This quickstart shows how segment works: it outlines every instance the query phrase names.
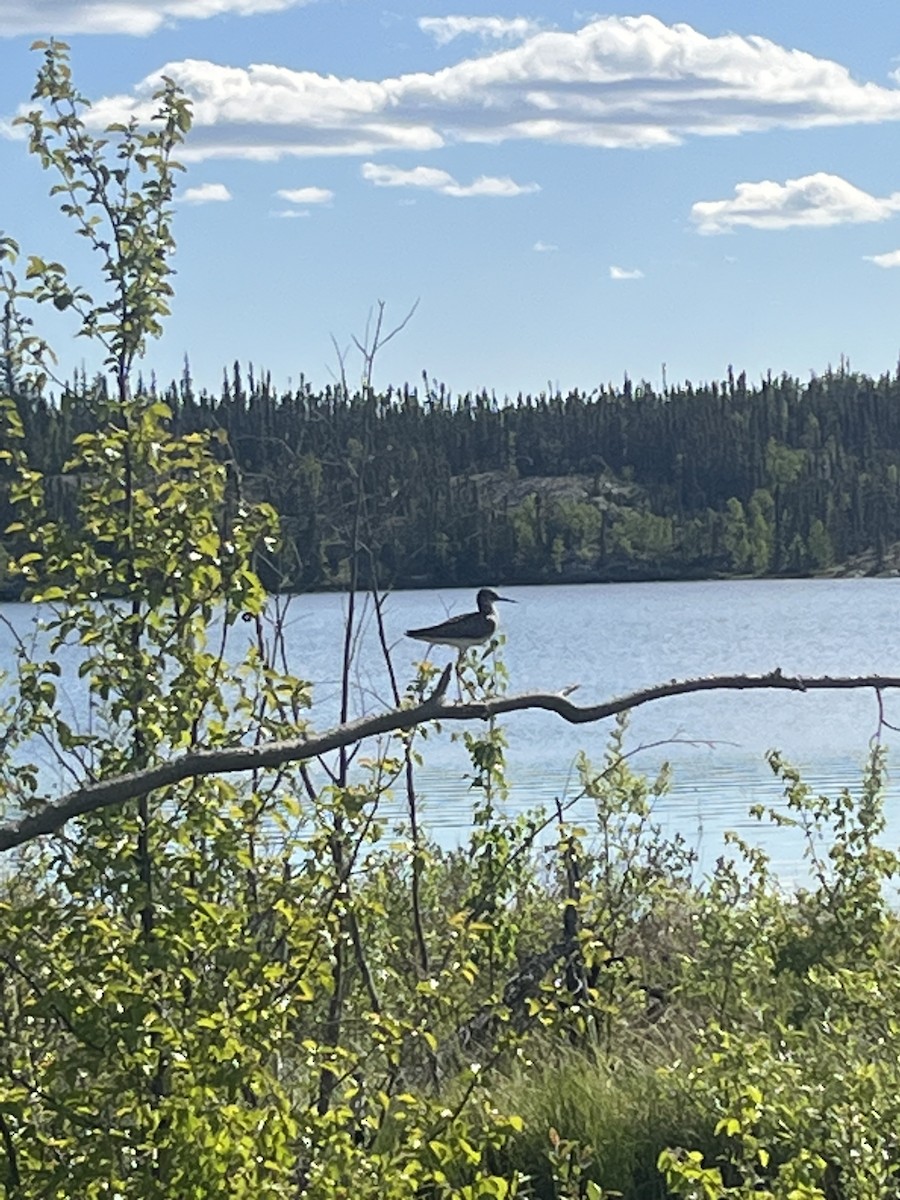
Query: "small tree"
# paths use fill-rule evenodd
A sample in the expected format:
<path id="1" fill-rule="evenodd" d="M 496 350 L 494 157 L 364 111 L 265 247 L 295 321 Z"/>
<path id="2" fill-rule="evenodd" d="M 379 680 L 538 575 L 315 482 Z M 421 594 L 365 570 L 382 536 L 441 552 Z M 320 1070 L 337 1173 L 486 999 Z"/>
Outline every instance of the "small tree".
<path id="1" fill-rule="evenodd" d="M 275 535 L 273 513 L 246 503 L 225 445 L 209 435 L 172 436 L 167 406 L 132 391 L 132 371 L 169 312 L 176 152 L 190 125 L 189 105 L 170 79 L 162 81 L 148 125 L 114 124 L 98 137 L 87 124 L 88 101 L 73 87 L 65 44 L 37 43 L 44 56 L 33 98 L 44 103 L 26 117 L 31 149 L 58 178 L 51 193 L 99 257 L 103 287 L 99 299 L 71 280 L 62 264 L 29 257 L 22 290 L 13 272 L 18 248 L 9 238 L 2 244 L 8 366 L 40 391 L 53 369 L 53 355 L 20 312 L 26 300 L 76 314 L 79 334 L 101 344 L 107 374 L 81 400 L 92 408 L 91 431 L 77 438 L 66 471 L 78 482 L 78 519 L 72 527 L 48 518 L 41 476 L 29 466 L 19 413 L 10 398 L 4 402 L 4 458 L 15 473 L 17 568 L 34 599 L 44 601 L 41 635 L 52 656 L 35 661 L 23 641 L 0 767 L 6 797 L 21 811 L 37 805 L 45 776 L 29 756 L 39 738 L 65 774 L 79 781 L 146 768 L 181 747 L 228 744 L 284 716 L 282 695 L 252 666 L 258 651 L 248 644 L 245 671 L 226 675 L 225 641 L 239 617 L 258 622 L 265 598 L 251 564 L 257 542 Z M 286 876 L 261 845 L 260 824 L 270 795 L 212 781 L 148 795 L 116 812 L 86 817 L 42 852 L 24 854 L 4 909 L 0 959 L 6 965 L 0 998 L 7 1033 L 0 1056 L 0 1079 L 9 1194 L 104 1196 L 219 1195 L 227 1174 L 232 1194 L 283 1194 L 295 1160 L 283 1151 L 296 1126 L 271 1066 L 271 1053 L 288 1028 L 290 1009 L 255 990 L 285 987 L 264 959 L 260 930 L 280 925 L 278 885 Z M 62 661 L 74 661 L 82 699 L 77 720 L 64 719 L 57 693 Z M 313 920 L 292 915 L 284 939 L 310 947 Z M 254 1014 L 249 1023 L 238 1017 L 226 980 L 241 979 L 240 1002 Z M 302 1003 L 306 985 L 297 978 L 291 992 Z M 302 701 L 301 681 L 291 681 L 291 692 Z"/>

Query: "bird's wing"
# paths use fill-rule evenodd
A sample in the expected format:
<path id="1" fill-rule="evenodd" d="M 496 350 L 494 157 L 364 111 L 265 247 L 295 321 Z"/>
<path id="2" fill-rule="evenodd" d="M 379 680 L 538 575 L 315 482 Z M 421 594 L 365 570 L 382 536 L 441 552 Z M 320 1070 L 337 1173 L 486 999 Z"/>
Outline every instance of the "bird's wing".
<path id="1" fill-rule="evenodd" d="M 442 634 L 450 634 L 462 627 L 470 620 L 473 614 L 463 614 L 450 618 L 435 625 L 406 631 L 406 636 L 415 638 L 430 637 Z"/>

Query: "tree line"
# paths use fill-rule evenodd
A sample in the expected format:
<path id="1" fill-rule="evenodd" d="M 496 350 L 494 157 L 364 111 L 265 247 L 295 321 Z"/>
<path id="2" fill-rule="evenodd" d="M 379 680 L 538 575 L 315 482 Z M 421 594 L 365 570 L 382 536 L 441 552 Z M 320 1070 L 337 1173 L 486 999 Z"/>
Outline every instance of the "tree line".
<path id="1" fill-rule="evenodd" d="M 270 588 L 322 588 L 346 585 L 355 548 L 364 547 L 360 568 L 365 582 L 386 586 L 476 584 L 488 578 L 517 583 L 817 573 L 868 553 L 871 568 L 880 569 L 900 527 L 900 372 L 873 378 L 843 368 L 801 381 L 785 374 L 749 384 L 744 374 L 697 386 L 687 383 L 656 391 L 648 382 L 500 399 L 492 392 L 454 396 L 436 382 L 352 391 L 340 383 L 316 391 L 306 380 L 287 392 L 275 389 L 270 378 L 236 362 L 216 393 L 195 389 L 186 360 L 183 378 L 166 386 L 138 384 L 167 403 L 174 433 L 214 431 L 248 494 L 273 505 L 281 518 L 282 542 L 259 566 Z M 55 401 L 21 394 L 16 398 L 34 464 L 45 475 L 49 502 L 60 515 L 76 514 L 78 482 L 66 468 L 75 436 L 95 429 L 107 402 L 103 384 L 81 375 Z"/>

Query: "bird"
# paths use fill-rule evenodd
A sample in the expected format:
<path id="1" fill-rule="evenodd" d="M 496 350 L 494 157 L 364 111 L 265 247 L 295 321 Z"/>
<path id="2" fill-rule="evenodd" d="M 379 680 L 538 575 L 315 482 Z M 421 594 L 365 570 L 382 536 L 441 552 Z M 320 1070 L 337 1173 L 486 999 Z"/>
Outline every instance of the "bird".
<path id="1" fill-rule="evenodd" d="M 476 597 L 477 611 L 458 615 L 434 625 L 406 631 L 406 636 L 434 645 L 446 645 L 459 650 L 459 660 L 467 649 L 488 642 L 496 633 L 499 623 L 499 618 L 495 608 L 497 602 L 517 602 L 509 598 L 501 596 L 493 589 L 484 587 L 479 590 Z"/>

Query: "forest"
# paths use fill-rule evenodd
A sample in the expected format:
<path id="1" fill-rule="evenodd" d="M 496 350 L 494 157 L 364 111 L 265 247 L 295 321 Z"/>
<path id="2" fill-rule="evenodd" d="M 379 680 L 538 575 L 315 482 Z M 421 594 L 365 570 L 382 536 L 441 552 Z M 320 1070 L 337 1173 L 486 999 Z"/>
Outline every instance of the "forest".
<path id="1" fill-rule="evenodd" d="M 830 572 L 865 554 L 868 572 L 895 568 L 889 552 L 900 531 L 900 372 L 874 379 L 842 368 L 802 382 L 786 375 L 750 384 L 743 375 L 704 385 L 671 386 L 661 395 L 647 384 L 501 400 L 490 394 L 451 396 L 433 381 L 376 391 L 369 383 L 354 390 L 339 384 L 316 393 L 304 382 L 293 392 L 277 394 L 268 376 L 235 362 L 216 395 L 194 390 L 187 362 L 181 381 L 139 388 L 168 405 L 173 433 L 215 432 L 233 459 L 249 497 L 272 504 L 279 514 L 280 546 L 257 563 L 270 590 L 333 588 L 347 585 L 354 537 L 361 534 L 368 550 L 361 579 L 385 587 L 477 585 L 487 579 L 524 583 L 811 574 Z M 108 403 L 103 379 L 77 379 L 54 400 L 30 397 L 16 382 L 7 352 L 7 389 L 15 397 L 34 463 L 47 480 L 48 498 L 60 518 L 77 519 L 77 477 L 64 470 L 77 435 L 96 430 Z"/>
<path id="2" fill-rule="evenodd" d="M 169 316 L 177 155 L 192 127 L 189 103 L 170 79 L 160 79 L 154 120 L 91 131 L 63 42 L 40 43 L 34 110 L 20 119 L 65 216 L 94 249 L 105 289 L 94 299 L 57 263 L 22 255 L 13 237 L 0 237 L 5 363 L 0 382 L 0 451 L 8 576 L 24 600 L 2 630 L 10 648 L 0 679 L 0 1192 L 5 1200 L 814 1200 L 889 1200 L 900 1196 L 900 855 L 886 843 L 884 697 L 900 678 L 763 678 L 682 680 L 581 711 L 567 694 L 508 696 L 501 640 L 461 659 L 456 701 L 448 693 L 452 671 L 421 662 L 410 679 L 398 677 L 381 620 L 387 585 L 512 570 L 529 579 L 566 571 L 797 571 L 890 543 L 896 488 L 892 378 L 873 383 L 844 371 L 802 386 L 789 379 L 652 393 L 647 387 L 513 402 L 346 388 L 275 398 L 268 384 L 234 371 L 218 399 L 141 380 L 141 362 Z M 649 779 L 634 768 L 627 713 L 653 697 L 752 684 L 758 687 L 855 687 L 874 693 L 879 718 L 858 787 L 820 796 L 777 751 L 768 756 L 781 799 L 751 809 L 751 819 L 801 831 L 804 874 L 787 888 L 750 836 L 728 835 L 713 868 L 701 874 L 692 847 L 661 824 L 670 771 Z M 504 719 L 523 707 L 543 708 L 549 742 L 555 720 L 609 720 L 605 753 L 573 763 L 573 788 L 544 809 L 520 812 L 510 803 Z M 313 685 L 293 670 L 284 633 L 295 585 L 345 588 L 339 724 L 324 729 Z M 465 749 L 472 821 L 454 849 L 430 837 L 419 774 L 432 737 L 451 727 Z M 27 315 L 37 306 L 73 313 L 106 354 L 106 374 L 44 400 L 53 359 Z M 363 591 L 379 628 L 387 709 L 359 712 L 353 677 Z"/>

